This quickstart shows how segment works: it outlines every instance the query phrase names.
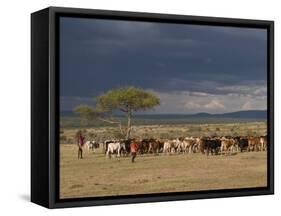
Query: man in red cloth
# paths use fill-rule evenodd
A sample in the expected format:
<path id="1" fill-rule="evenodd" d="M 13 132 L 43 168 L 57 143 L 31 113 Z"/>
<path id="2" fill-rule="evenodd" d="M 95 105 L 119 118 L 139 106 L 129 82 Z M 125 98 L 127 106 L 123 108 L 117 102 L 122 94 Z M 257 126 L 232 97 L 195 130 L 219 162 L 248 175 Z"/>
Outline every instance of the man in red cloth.
<path id="1" fill-rule="evenodd" d="M 130 146 L 131 155 L 132 159 L 131 160 L 133 164 L 135 161 L 135 160 L 137 153 L 138 146 L 135 140 L 132 140 Z"/>
<path id="2" fill-rule="evenodd" d="M 83 147 L 85 143 L 85 138 L 80 130 L 79 132 L 78 130 L 77 136 L 78 152 L 78 159 L 81 158 L 82 160 L 83 156 Z"/>

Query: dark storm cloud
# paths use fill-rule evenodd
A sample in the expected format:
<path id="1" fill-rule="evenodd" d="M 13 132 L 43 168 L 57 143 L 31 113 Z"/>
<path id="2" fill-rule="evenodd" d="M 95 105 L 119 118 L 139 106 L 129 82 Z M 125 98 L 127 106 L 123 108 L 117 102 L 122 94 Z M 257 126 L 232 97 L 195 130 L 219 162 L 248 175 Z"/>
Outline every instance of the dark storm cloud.
<path id="1" fill-rule="evenodd" d="M 250 90 L 261 88 L 266 84 L 266 30 L 260 29 L 187 25 L 157 23 L 86 19 L 74 18 L 61 18 L 60 22 L 61 76 L 61 96 L 92 97 L 110 88 L 127 85 L 133 85 L 163 93 L 172 92 L 202 92 L 215 95 L 240 94 L 251 94 Z M 243 86 L 249 86 L 252 88 L 243 90 Z"/>

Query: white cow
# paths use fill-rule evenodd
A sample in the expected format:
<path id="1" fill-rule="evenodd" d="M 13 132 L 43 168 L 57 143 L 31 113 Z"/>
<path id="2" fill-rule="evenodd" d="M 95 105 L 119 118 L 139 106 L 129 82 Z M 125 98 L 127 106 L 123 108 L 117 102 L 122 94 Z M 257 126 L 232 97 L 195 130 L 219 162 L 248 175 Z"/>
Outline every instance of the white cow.
<path id="1" fill-rule="evenodd" d="M 260 138 L 261 150 L 265 151 L 267 149 L 267 145 L 268 141 L 267 140 L 267 136 L 261 136 Z"/>
<path id="2" fill-rule="evenodd" d="M 175 152 L 180 150 L 181 146 L 181 142 L 178 138 L 176 139 L 170 140 L 166 140 L 164 143 L 163 149 L 163 153 L 167 153 L 165 154 L 171 153 L 175 153 Z"/>
<path id="3" fill-rule="evenodd" d="M 171 140 L 166 140 L 164 143 L 163 149 L 163 153 L 167 153 L 165 154 L 171 153 L 172 149 L 172 146 L 173 144 Z"/>
<path id="4" fill-rule="evenodd" d="M 113 154 L 117 154 L 116 155 L 119 161 L 120 157 L 121 150 L 126 150 L 125 145 L 124 143 L 116 142 L 111 142 L 109 143 L 108 144 L 106 154 L 107 157 L 110 158 L 111 158 L 112 153 Z"/>
<path id="5" fill-rule="evenodd" d="M 178 138 L 173 140 L 174 146 L 174 151 L 180 153 L 182 149 L 183 145 L 182 141 Z"/>
<path id="6" fill-rule="evenodd" d="M 85 146 L 89 154 L 90 150 L 92 150 L 95 154 L 95 149 L 99 147 L 99 143 L 93 140 L 91 141 L 86 141 Z"/>
<path id="7" fill-rule="evenodd" d="M 185 137 L 182 143 L 182 149 L 184 153 L 193 153 L 198 146 L 200 139 L 191 137 Z"/>

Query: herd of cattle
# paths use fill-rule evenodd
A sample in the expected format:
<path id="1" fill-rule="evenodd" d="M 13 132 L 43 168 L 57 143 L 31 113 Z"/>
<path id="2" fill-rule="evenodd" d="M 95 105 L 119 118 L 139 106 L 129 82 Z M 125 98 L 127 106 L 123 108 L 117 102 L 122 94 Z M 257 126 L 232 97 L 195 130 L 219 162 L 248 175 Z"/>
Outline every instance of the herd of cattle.
<path id="1" fill-rule="evenodd" d="M 88 151 L 92 150 L 94 151 L 102 145 L 103 150 L 106 156 L 110 158 L 114 153 L 118 157 L 122 156 L 126 156 L 130 154 L 130 144 L 132 141 L 136 143 L 138 147 L 138 154 L 158 154 L 160 153 L 165 154 L 188 153 L 195 153 L 200 152 L 207 155 L 232 154 L 237 152 L 250 151 L 267 151 L 267 136 L 253 137 L 236 137 L 224 136 L 222 137 L 183 137 L 170 140 L 156 139 L 144 139 L 140 140 L 136 139 L 120 140 L 108 140 L 104 141 L 101 145 L 97 142 L 93 140 L 91 141 L 87 141 L 86 144 Z"/>

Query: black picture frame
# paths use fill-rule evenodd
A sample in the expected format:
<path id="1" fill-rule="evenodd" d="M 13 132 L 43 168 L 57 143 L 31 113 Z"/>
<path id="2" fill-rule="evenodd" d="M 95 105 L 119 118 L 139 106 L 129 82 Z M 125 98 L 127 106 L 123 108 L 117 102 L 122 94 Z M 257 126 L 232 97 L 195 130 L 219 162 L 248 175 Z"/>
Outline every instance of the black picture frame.
<path id="1" fill-rule="evenodd" d="M 32 13 L 31 18 L 31 201 L 48 208 L 55 208 L 119 204 L 152 202 L 214 198 L 246 196 L 274 194 L 274 21 L 238 19 L 194 16 L 162 14 L 131 12 L 100 10 L 53 7 L 50 7 L 45 9 Z M 187 192 L 179 192 L 156 194 L 134 195 L 88 198 L 59 199 L 58 195 L 59 167 L 58 169 L 59 153 L 59 75 L 58 42 L 59 26 L 57 21 L 59 16 L 63 16 L 114 19 L 123 20 L 137 20 L 154 22 L 200 24 L 208 25 L 265 28 L 267 29 L 267 78 L 268 91 L 267 96 L 268 120 L 267 122 L 269 145 L 267 153 L 268 162 L 267 167 L 268 174 L 267 179 L 268 184 L 267 187 L 243 189 L 230 189 L 203 191 Z"/>

